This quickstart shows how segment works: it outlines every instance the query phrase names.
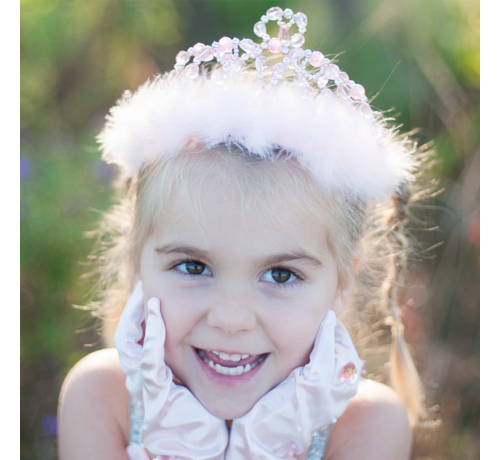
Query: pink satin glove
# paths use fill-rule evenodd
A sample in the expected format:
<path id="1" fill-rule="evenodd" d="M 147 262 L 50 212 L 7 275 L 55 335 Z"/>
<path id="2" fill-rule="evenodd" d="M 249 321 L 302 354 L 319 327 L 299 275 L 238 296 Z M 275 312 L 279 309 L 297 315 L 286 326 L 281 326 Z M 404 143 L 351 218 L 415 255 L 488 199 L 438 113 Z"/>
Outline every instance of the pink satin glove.
<path id="1" fill-rule="evenodd" d="M 140 374 L 140 366 L 142 354 L 142 347 L 139 343 L 143 338 L 144 332 L 142 328 L 142 324 L 145 318 L 144 305 L 144 294 L 142 281 L 139 281 L 136 285 L 134 290 L 127 302 L 121 316 L 115 333 L 114 340 L 115 346 L 118 352 L 120 363 L 123 370 L 126 375 L 126 386 L 130 395 L 140 401 L 142 401 L 142 378 Z"/>
<path id="2" fill-rule="evenodd" d="M 129 458 L 129 460 L 150 460 L 150 458 L 145 448 L 138 444 L 131 444 L 126 448 L 126 452 Z"/>
<path id="3" fill-rule="evenodd" d="M 306 366 L 295 369 L 288 378 L 260 399 L 246 415 L 232 422 L 229 445 L 225 460 L 272 459 L 292 459 L 294 455 L 303 453 L 309 448 L 315 431 L 326 428 L 344 413 L 350 398 L 356 394 L 361 370 L 361 363 L 350 337 L 342 323 L 336 321 L 335 313 L 328 311 L 318 330 L 310 360 Z"/>
<path id="4" fill-rule="evenodd" d="M 142 322 L 144 318 L 144 297 L 142 283 L 138 283 L 122 314 L 115 336 L 115 344 L 119 353 L 121 364 L 127 376 L 127 388 L 132 395 L 143 401 L 144 411 L 144 422 L 141 433 L 143 443 L 149 452 L 158 456 L 157 460 L 180 459 L 223 460 L 228 441 L 228 430 L 225 421 L 214 416 L 205 409 L 187 388 L 174 384 L 172 370 L 164 363 L 164 349 L 166 334 L 166 328 L 161 314 L 159 298 L 151 298 L 148 302 L 148 316 L 143 347 L 138 343 L 142 338 Z"/>

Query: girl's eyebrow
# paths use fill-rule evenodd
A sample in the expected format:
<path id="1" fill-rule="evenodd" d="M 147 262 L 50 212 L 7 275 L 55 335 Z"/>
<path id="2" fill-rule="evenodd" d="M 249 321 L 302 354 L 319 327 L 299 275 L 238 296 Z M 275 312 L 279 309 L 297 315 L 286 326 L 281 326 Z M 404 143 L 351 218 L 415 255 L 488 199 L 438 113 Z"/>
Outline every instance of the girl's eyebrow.
<path id="1" fill-rule="evenodd" d="M 320 260 L 316 257 L 304 250 L 298 250 L 296 251 L 286 252 L 269 256 L 260 261 L 258 265 L 262 268 L 274 265 L 278 265 L 290 261 L 303 261 L 315 267 L 320 267 L 322 264 Z M 167 244 L 165 245 L 157 246 L 154 251 L 161 255 L 167 255 L 173 253 L 182 253 L 194 259 L 213 260 L 209 252 L 201 249 L 186 245 L 180 244 Z"/>
<path id="2" fill-rule="evenodd" d="M 179 244 L 167 244 L 165 245 L 158 246 L 154 249 L 156 253 L 162 255 L 167 255 L 171 253 L 181 253 L 193 258 L 194 259 L 207 259 L 211 260 L 209 252 L 190 246 Z"/>
<path id="3" fill-rule="evenodd" d="M 266 258 L 258 265 L 265 266 L 278 265 L 285 262 L 294 261 L 303 261 L 317 268 L 322 265 L 321 261 L 316 257 L 304 250 L 300 250 L 296 251 L 286 252 L 279 254 L 273 255 Z"/>

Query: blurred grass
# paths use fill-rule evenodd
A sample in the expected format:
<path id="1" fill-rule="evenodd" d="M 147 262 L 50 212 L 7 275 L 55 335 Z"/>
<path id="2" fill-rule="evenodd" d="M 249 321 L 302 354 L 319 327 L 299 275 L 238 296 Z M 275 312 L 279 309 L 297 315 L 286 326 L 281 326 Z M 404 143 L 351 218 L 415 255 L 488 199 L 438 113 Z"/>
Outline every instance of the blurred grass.
<path id="1" fill-rule="evenodd" d="M 103 125 L 105 113 L 126 88 L 135 89 L 151 75 L 172 69 L 176 52 L 200 41 L 208 44 L 224 35 L 251 38 L 253 25 L 275 1 L 113 0 L 103 1 L 21 0 L 21 357 L 21 459 L 56 459 L 54 417 L 60 385 L 67 372 L 83 355 L 99 347 L 99 336 L 88 313 L 71 308 L 89 301 L 90 282 L 80 278 L 92 243 L 82 235 L 96 226 L 100 212 L 110 206 L 110 179 L 114 171 L 101 162 L 94 137 Z M 423 211 L 430 226 L 439 225 L 440 232 L 419 232 L 424 248 L 444 241 L 433 253 L 435 258 L 418 260 L 410 274 L 406 296 L 405 322 L 408 342 L 413 343 L 428 392 L 428 405 L 439 404 L 443 425 L 438 431 L 419 433 L 414 449 L 413 459 L 479 459 L 479 30 L 479 2 L 475 0 L 348 0 L 275 3 L 308 14 L 309 26 L 306 38 L 307 47 L 339 56 L 339 65 L 366 87 L 369 97 L 380 92 L 373 105 L 393 113 L 406 131 L 419 126 L 417 138 L 422 144 L 434 140 L 438 158 L 433 173 L 446 189 Z"/>

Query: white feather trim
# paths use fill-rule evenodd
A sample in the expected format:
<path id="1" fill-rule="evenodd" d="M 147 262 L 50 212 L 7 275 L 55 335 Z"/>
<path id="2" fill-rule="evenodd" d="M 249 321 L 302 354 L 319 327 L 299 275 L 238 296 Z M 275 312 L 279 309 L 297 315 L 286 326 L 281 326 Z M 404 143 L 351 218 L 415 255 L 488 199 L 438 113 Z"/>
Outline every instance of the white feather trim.
<path id="1" fill-rule="evenodd" d="M 195 80 L 182 79 L 182 75 L 173 78 L 165 75 L 145 84 L 132 94 L 128 91 L 111 111 L 105 127 L 97 139 L 102 144 L 103 160 L 121 166 L 130 178 L 144 165 L 160 155 L 174 156 L 181 152 L 194 136 L 209 148 L 222 143 L 235 142 L 257 156 L 267 157 L 278 148 L 288 151 L 325 187 L 365 199 L 378 200 L 395 191 L 400 181 L 411 180 L 411 173 L 414 166 L 409 150 L 406 145 L 393 139 L 393 134 L 378 122 L 374 124 L 351 105 L 337 98 L 320 95 L 311 98 L 306 90 L 289 81 L 282 81 L 276 86 L 267 85 L 237 74 L 217 82 L 204 75 Z M 381 141 L 376 138 L 374 128 L 382 133 Z"/>

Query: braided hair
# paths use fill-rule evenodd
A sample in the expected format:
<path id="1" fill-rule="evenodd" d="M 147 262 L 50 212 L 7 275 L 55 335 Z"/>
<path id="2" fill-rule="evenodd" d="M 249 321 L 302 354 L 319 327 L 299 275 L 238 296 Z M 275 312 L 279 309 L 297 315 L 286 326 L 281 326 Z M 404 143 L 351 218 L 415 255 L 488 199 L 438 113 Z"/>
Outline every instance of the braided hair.
<path id="1" fill-rule="evenodd" d="M 387 238 L 392 249 L 392 258 L 384 288 L 387 308 L 389 312 L 388 322 L 391 327 L 392 341 L 390 355 L 390 377 L 391 383 L 402 399 L 407 408 L 410 419 L 413 425 L 423 414 L 422 402 L 424 398 L 422 384 L 404 337 L 404 326 L 401 319 L 401 311 L 397 301 L 397 296 L 399 289 L 403 284 L 403 279 L 405 271 L 407 250 L 409 245 L 408 240 L 403 230 L 408 220 L 407 216 L 408 206 L 411 194 L 408 182 L 402 182 L 398 190 L 392 197 L 393 211 L 388 220 Z"/>

